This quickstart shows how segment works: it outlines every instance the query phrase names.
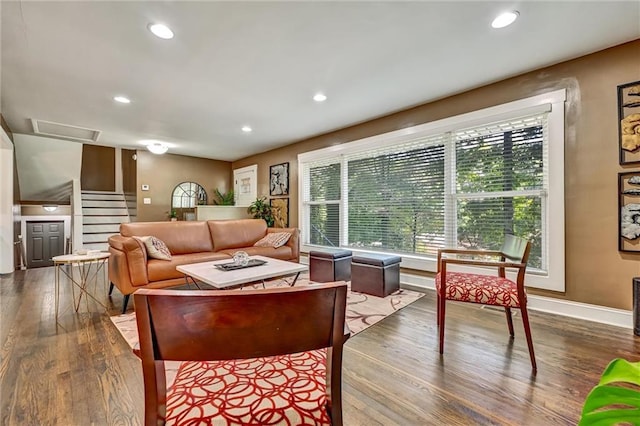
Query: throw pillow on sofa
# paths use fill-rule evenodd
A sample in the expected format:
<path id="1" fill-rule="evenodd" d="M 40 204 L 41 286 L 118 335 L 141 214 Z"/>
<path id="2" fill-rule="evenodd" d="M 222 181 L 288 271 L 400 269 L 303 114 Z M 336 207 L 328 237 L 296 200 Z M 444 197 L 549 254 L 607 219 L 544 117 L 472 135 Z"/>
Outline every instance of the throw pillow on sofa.
<path id="1" fill-rule="evenodd" d="M 269 233 L 264 237 L 255 243 L 254 246 L 259 247 L 270 247 L 277 248 L 285 245 L 291 236 L 291 233 L 287 232 L 281 232 L 277 233 Z"/>
<path id="2" fill-rule="evenodd" d="M 172 256 L 168 248 L 165 243 L 161 240 L 153 236 L 142 236 L 140 237 L 133 237 L 135 238 L 143 243 L 145 246 L 149 257 L 162 260 L 171 260 Z"/>

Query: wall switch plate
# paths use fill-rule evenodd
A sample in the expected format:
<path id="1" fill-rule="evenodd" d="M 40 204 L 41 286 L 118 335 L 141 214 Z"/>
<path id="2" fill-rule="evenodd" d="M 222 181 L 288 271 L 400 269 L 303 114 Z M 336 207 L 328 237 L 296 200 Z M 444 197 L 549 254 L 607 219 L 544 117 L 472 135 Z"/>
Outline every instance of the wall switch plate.
<path id="1" fill-rule="evenodd" d="M 151 198 L 143 198 L 143 204 L 151 204 Z"/>
<path id="2" fill-rule="evenodd" d="M 145 184 L 143 184 L 141 188 L 142 191 L 148 191 L 149 189 L 149 185 Z"/>

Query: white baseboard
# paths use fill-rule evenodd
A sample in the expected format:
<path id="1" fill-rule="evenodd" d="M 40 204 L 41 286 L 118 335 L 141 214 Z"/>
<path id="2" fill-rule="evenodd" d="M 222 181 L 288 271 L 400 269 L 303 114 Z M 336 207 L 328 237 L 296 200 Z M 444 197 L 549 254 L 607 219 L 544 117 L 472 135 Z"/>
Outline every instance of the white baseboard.
<path id="1" fill-rule="evenodd" d="M 531 310 L 559 315 L 616 326 L 629 329 L 633 329 L 633 316 L 632 311 L 624 310 L 566 300 L 534 295 L 528 295 L 528 308 Z M 426 289 L 435 290 L 435 282 L 434 278 L 404 273 L 400 273 L 400 283 Z M 301 263 L 308 264 L 308 258 L 301 258 Z"/>
<path id="2" fill-rule="evenodd" d="M 534 295 L 528 295 L 528 308 L 532 310 L 565 316 L 590 321 L 607 324 L 630 329 L 633 329 L 633 318 L 632 311 L 618 309 L 554 298 Z M 400 278 L 401 283 L 410 285 L 426 289 L 435 290 L 435 282 L 434 278 L 401 273 Z"/>

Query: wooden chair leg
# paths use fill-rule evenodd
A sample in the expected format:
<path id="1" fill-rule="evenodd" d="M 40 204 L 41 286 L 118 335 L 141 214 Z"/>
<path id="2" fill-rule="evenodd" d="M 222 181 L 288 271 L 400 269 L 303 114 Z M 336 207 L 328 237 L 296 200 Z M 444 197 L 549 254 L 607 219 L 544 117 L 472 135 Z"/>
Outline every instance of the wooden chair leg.
<path id="1" fill-rule="evenodd" d="M 437 312 L 436 314 L 437 326 L 440 326 L 440 296 L 437 292 L 436 297 L 437 295 Z"/>
<path id="2" fill-rule="evenodd" d="M 509 307 L 505 307 L 505 311 L 507 322 L 508 327 L 510 335 L 513 339 L 514 335 L 513 321 L 512 318 L 511 310 Z"/>
<path id="3" fill-rule="evenodd" d="M 444 344 L 445 317 L 445 307 L 446 297 L 440 297 L 438 309 L 438 313 L 439 319 L 438 318 L 439 334 L 439 350 L 440 354 L 443 354 Z"/>
<path id="4" fill-rule="evenodd" d="M 534 350 L 529 322 L 528 313 L 526 308 L 526 304 L 521 304 L 521 311 L 524 328 L 530 356 L 533 372 L 537 371 L 537 367 L 536 363 Z"/>

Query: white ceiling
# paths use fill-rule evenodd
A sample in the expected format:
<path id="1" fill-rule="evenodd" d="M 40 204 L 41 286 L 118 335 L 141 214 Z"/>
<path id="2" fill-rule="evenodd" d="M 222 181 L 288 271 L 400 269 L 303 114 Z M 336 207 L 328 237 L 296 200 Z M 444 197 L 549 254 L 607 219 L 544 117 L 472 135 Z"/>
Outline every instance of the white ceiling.
<path id="1" fill-rule="evenodd" d="M 172 153 L 231 161 L 317 135 L 632 40 L 640 38 L 640 1 L 614 2 L 610 1 L 420 2 L 120 2 L 13 2 L 2 1 L 1 109 L 11 129 L 17 133 L 33 133 L 30 118 L 101 130 L 99 145 L 141 147 L 139 140 L 154 139 L 168 142 Z M 521 15 L 514 25 L 498 31 L 489 24 L 499 11 L 517 9 Z M 146 29 L 149 22 L 164 22 L 174 30 L 174 40 L 159 40 Z M 117 104 L 111 99 L 121 93 L 133 99 L 130 105 Z M 328 101 L 316 104 L 311 98 L 316 91 L 326 92 Z M 246 123 L 254 128 L 249 135 L 240 130 Z"/>

